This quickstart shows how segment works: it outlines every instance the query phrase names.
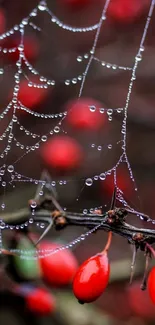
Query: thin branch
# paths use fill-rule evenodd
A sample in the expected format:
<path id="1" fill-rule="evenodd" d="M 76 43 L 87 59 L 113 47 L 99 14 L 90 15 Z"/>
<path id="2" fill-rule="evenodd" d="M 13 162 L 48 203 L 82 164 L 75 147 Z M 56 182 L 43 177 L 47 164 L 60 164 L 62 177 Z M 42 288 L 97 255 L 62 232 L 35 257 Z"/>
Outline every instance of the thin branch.
<path id="1" fill-rule="evenodd" d="M 34 222 L 52 223 L 51 222 L 53 218 L 53 225 L 56 230 L 62 229 L 69 226 L 82 226 L 91 229 L 96 226 L 100 225 L 99 229 L 101 230 L 110 231 L 121 236 L 125 237 L 131 243 L 135 243 L 144 248 L 146 243 L 150 244 L 155 243 L 155 230 L 144 228 L 139 228 L 131 225 L 126 222 L 127 211 L 122 208 L 116 208 L 105 213 L 100 215 L 98 214 L 88 214 L 84 215 L 80 213 L 74 213 L 55 210 L 51 211 L 43 209 L 36 211 L 33 217 Z M 5 224 L 9 224 L 16 225 L 22 224 L 27 221 L 32 217 L 31 211 L 29 208 L 25 208 L 12 213 L 1 214 L 1 219 Z"/>

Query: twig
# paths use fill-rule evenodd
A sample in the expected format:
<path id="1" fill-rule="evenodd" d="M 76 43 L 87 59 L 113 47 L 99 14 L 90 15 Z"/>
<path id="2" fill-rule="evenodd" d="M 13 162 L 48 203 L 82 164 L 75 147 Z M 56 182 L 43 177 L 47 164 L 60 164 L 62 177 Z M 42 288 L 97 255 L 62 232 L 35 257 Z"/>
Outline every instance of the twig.
<path id="1" fill-rule="evenodd" d="M 127 214 L 127 210 L 120 208 L 116 208 L 100 215 L 96 214 L 88 214 L 84 215 L 80 213 L 63 212 L 55 210 L 51 211 L 43 209 L 36 211 L 33 217 L 34 222 L 52 223 L 51 222 L 53 218 L 53 225 L 56 230 L 62 229 L 69 226 L 82 226 L 91 229 L 96 226 L 100 225 L 99 230 L 111 231 L 114 233 L 124 237 L 131 243 L 138 244 L 144 251 L 145 243 L 151 244 L 155 243 L 155 230 L 144 228 L 139 228 L 131 225 L 125 222 Z M 16 225 L 22 224 L 30 219 L 32 216 L 31 212 L 29 208 L 25 208 L 12 213 L 1 214 L 1 219 L 3 223 L 10 225 Z"/>

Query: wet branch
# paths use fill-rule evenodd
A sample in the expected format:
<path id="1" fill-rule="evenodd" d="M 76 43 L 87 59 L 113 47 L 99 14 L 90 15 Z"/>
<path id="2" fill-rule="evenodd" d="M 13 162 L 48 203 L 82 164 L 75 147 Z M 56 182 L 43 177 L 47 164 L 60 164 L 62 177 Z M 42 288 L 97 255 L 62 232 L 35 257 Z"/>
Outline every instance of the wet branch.
<path id="1" fill-rule="evenodd" d="M 120 208 L 115 208 L 106 212 L 102 214 L 94 213 L 88 214 L 74 213 L 56 210 L 49 210 L 38 206 L 33 217 L 34 222 L 41 222 L 51 224 L 56 230 L 60 230 L 66 227 L 71 226 L 82 226 L 91 229 L 97 226 L 99 226 L 98 230 L 111 231 L 114 233 L 124 237 L 131 243 L 138 245 L 143 250 L 146 243 L 151 244 L 155 243 L 155 230 L 143 228 L 136 227 L 126 223 L 126 218 L 129 213 L 126 209 Z M 32 216 L 31 209 L 28 207 L 12 213 L 7 213 L 1 214 L 1 219 L 0 228 L 3 223 L 3 229 L 8 227 L 5 225 L 16 225 L 23 224 L 29 220 Z"/>

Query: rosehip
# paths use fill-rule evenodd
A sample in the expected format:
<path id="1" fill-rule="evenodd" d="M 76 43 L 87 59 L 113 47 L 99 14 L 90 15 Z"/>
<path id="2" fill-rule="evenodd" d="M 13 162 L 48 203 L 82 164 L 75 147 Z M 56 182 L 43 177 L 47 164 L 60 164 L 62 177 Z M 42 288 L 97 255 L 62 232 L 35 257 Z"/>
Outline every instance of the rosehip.
<path id="1" fill-rule="evenodd" d="M 28 81 L 26 80 L 22 80 L 21 82 L 19 91 L 18 96 L 19 101 L 25 106 L 31 109 L 32 108 L 33 108 L 45 99 L 48 93 L 48 91 L 49 90 L 45 89 L 30 87 L 28 85 Z M 39 83 L 37 78 L 30 78 L 30 80 L 34 83 Z M 21 111 L 24 112 L 26 111 Z"/>
<path id="2" fill-rule="evenodd" d="M 117 175 L 117 185 L 122 191 L 128 195 L 128 197 L 131 197 L 133 189 L 131 180 L 129 175 L 126 169 L 120 169 Z M 109 196 L 111 197 L 113 193 L 114 189 L 114 179 L 113 175 L 108 175 L 105 180 L 101 181 L 101 187 L 104 194 L 105 196 L 105 192 Z"/>
<path id="3" fill-rule="evenodd" d="M 140 288 L 141 283 L 139 280 L 138 282 L 134 282 L 131 286 L 128 287 L 128 295 L 129 301 L 132 311 L 133 314 L 144 319 L 154 319 L 155 315 L 155 310 L 154 305 L 151 300 L 149 294 L 148 290 L 142 291 Z"/>
<path id="4" fill-rule="evenodd" d="M 155 304 L 155 267 L 153 267 L 150 272 L 148 278 L 148 291 L 151 299 L 154 304 Z"/>
<path id="5" fill-rule="evenodd" d="M 47 315 L 55 311 L 56 305 L 56 303 L 54 297 L 46 290 L 42 288 L 36 288 L 25 296 L 26 303 L 26 307 L 32 312 L 44 316 L 42 315 Z"/>
<path id="6" fill-rule="evenodd" d="M 62 286 L 67 285 L 71 282 L 77 270 L 78 266 L 77 260 L 76 259 L 72 252 L 67 249 L 65 249 L 50 255 L 51 256 L 45 256 L 44 258 L 40 259 L 40 263 L 42 271 L 43 277 L 50 285 L 58 286 Z M 48 249 L 53 250 L 62 246 L 55 243 L 53 243 L 45 242 L 40 244 L 40 250 L 44 250 Z"/>
<path id="7" fill-rule="evenodd" d="M 93 0 L 58 0 L 59 2 L 64 4 L 65 5 L 66 5 L 71 8 L 75 8 L 73 7 L 77 8 L 77 7 L 81 8 L 85 7 L 85 6 L 90 4 L 92 1 Z"/>
<path id="8" fill-rule="evenodd" d="M 36 38 L 35 38 L 31 36 L 28 36 L 24 37 L 24 52 L 26 59 L 31 61 L 35 59 L 38 55 L 39 51 L 39 45 Z M 15 38 L 8 39 L 5 47 L 10 48 L 18 47 L 20 43 L 20 38 L 14 37 Z M 13 61 L 16 62 L 19 58 L 19 53 L 18 48 L 15 52 L 9 53 L 8 54 L 8 58 Z"/>
<path id="9" fill-rule="evenodd" d="M 76 140 L 71 138 L 67 136 L 57 136 L 48 141 L 42 148 L 42 152 L 41 152 L 43 159 L 47 165 L 48 165 L 56 169 L 65 171 L 70 169 L 77 168 L 80 164 L 82 160 L 83 156 L 83 152 L 81 147 Z"/>
<path id="10" fill-rule="evenodd" d="M 74 294 L 81 304 L 82 303 L 89 303 L 94 301 L 99 297 L 100 297 L 106 287 L 108 283 L 110 272 L 110 266 L 108 261 L 108 257 L 106 252 L 104 252 L 96 255 L 90 258 L 83 263 L 79 268 L 74 278 L 73 283 L 73 290 Z"/>
<path id="11" fill-rule="evenodd" d="M 91 98 L 82 98 L 78 100 L 73 100 L 68 103 L 66 108 L 68 111 L 67 122 L 73 127 L 78 129 L 89 130 L 96 130 L 100 128 L 103 124 L 105 120 L 103 114 L 100 113 L 99 110 L 103 105 L 99 102 Z M 95 107 L 95 111 L 91 111 L 91 107 Z"/>
<path id="12" fill-rule="evenodd" d="M 0 34 L 4 33 L 5 29 L 6 21 L 4 12 L 1 8 L 0 11 Z"/>
<path id="13" fill-rule="evenodd" d="M 108 13 L 112 18 L 123 22 L 123 23 L 126 22 L 132 21 L 142 14 L 147 6 L 148 6 L 148 1 L 144 0 L 138 1 L 140 0 L 114 0 L 116 1 L 111 1 L 108 9 Z"/>

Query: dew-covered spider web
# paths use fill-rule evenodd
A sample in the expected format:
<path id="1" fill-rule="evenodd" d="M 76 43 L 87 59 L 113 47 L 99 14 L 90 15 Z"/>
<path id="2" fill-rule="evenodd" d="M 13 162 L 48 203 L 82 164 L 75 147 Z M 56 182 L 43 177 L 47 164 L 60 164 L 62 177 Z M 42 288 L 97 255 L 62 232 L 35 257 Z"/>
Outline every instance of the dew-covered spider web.
<path id="1" fill-rule="evenodd" d="M 101 114 L 101 118 L 106 115 L 107 123 L 111 126 L 115 117 L 119 116 L 120 126 L 119 137 L 114 144 L 106 139 L 104 145 L 100 142 L 95 143 L 92 136 L 89 143 L 91 150 L 105 151 L 105 158 L 113 149 L 113 147 L 117 148 L 120 154 L 115 164 L 109 168 L 105 168 L 104 163 L 102 166 L 102 171 L 93 175 L 86 175 L 81 177 L 81 186 L 75 202 L 79 202 L 82 192 L 89 189 L 97 182 L 104 181 L 110 176 L 113 178 L 113 185 L 117 190 L 117 200 L 121 205 L 129 208 L 136 212 L 130 205 L 125 198 L 125 194 L 119 186 L 117 180 L 117 172 L 121 165 L 125 166 L 135 191 L 137 192 L 136 184 L 127 153 L 127 132 L 128 110 L 134 85 L 136 81 L 137 69 L 142 62 L 145 51 L 145 43 L 155 4 L 155 0 L 150 1 L 149 11 L 143 24 L 141 34 L 141 38 L 138 42 L 136 51 L 132 59 L 133 64 L 129 67 L 122 64 L 116 64 L 98 56 L 97 46 L 101 36 L 104 32 L 105 25 L 108 20 L 108 10 L 111 0 L 106 0 L 98 21 L 90 26 L 77 27 L 69 25 L 64 22 L 52 12 L 45 0 L 43 0 L 18 24 L 0 36 L 0 51 L 3 56 L 18 52 L 18 56 L 14 67 L 13 80 L 14 85 L 13 90 L 7 105 L 0 114 L 0 124 L 2 123 L 0 139 L 1 146 L 0 157 L 0 175 L 1 191 L 3 199 L 1 205 L 1 232 L 6 229 L 14 230 L 22 229 L 29 226 L 34 222 L 35 208 L 36 208 L 35 201 L 32 202 L 29 220 L 18 225 L 11 224 L 3 220 L 3 216 L 6 212 L 7 206 L 5 202 L 6 196 L 6 191 L 10 186 L 13 192 L 21 183 L 33 184 L 36 188 L 40 185 L 40 196 L 44 195 L 44 191 L 49 185 L 56 189 L 60 184 L 64 191 L 67 184 L 72 181 L 72 177 L 53 180 L 50 182 L 29 175 L 29 168 L 23 173 L 19 172 L 19 163 L 25 160 L 27 164 L 31 164 L 31 158 L 34 153 L 40 150 L 40 146 L 54 136 L 58 134 L 68 133 L 65 127 L 65 121 L 70 111 L 66 110 L 59 112 L 55 112 L 55 107 L 51 104 L 51 110 L 47 114 L 42 108 L 42 111 L 37 111 L 25 106 L 20 99 L 19 96 L 22 78 L 26 79 L 29 87 L 47 91 L 51 88 L 53 89 L 60 81 L 58 77 L 49 78 L 33 65 L 26 56 L 24 39 L 28 29 L 32 29 L 38 33 L 44 33 L 43 28 L 37 25 L 37 18 L 46 19 L 56 28 L 62 30 L 66 37 L 86 37 L 86 35 L 92 33 L 92 42 L 88 51 L 78 55 L 75 59 L 80 71 L 77 75 L 71 77 L 65 78 L 61 82 L 68 93 L 68 89 L 75 86 L 77 91 L 77 98 L 83 98 L 86 85 L 89 80 L 89 74 L 93 65 L 98 72 L 103 68 L 106 74 L 106 69 L 111 70 L 111 76 L 119 69 L 123 73 L 128 75 L 128 84 L 126 88 L 126 97 L 123 105 L 119 105 L 119 100 L 116 107 L 110 107 L 90 105 L 89 109 L 92 115 L 97 111 Z M 92 233 L 100 228 L 101 224 L 81 235 L 70 243 L 60 248 L 53 251 L 37 250 L 36 258 L 46 256 L 66 247 L 71 247 L 88 237 Z M 24 119 L 20 119 L 20 112 L 24 111 L 30 118 L 34 120 L 34 124 L 40 125 L 40 132 L 37 133 L 24 124 Z M 19 42 L 17 46 L 9 48 L 5 45 L 9 38 L 17 33 L 19 37 Z M 2 83 L 8 71 L 9 67 L 2 62 L 0 68 L 0 79 Z M 24 258 L 29 257 L 29 251 L 23 250 L 11 249 L 11 251 L 16 253 Z M 101 205 L 98 207 L 86 207 L 82 210 L 84 214 L 91 213 L 95 209 L 101 208 L 106 209 Z M 49 128 L 50 123 L 47 124 L 47 129 L 41 126 L 51 120 L 51 128 Z M 9 156 L 16 147 L 16 154 Z M 142 218 L 141 212 L 136 213 Z M 1 247 L 2 245 L 2 237 L 0 236 Z M 43 223 L 40 227 L 44 228 Z M 41 132 L 46 129 L 46 132 Z"/>

